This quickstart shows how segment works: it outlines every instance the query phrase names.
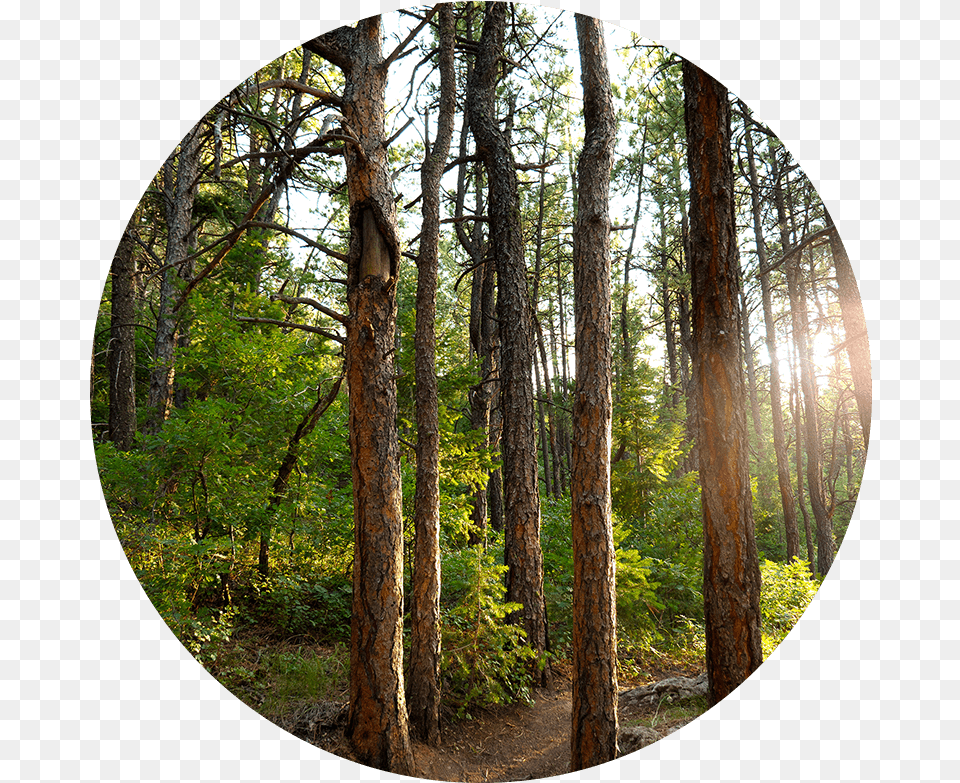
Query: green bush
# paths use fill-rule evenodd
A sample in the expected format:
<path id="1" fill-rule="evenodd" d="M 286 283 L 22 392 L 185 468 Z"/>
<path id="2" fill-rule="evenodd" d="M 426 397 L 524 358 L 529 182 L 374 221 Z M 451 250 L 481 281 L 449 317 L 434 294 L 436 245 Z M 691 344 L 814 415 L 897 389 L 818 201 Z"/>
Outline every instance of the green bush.
<path id="1" fill-rule="evenodd" d="M 264 619 L 276 626 L 283 634 L 292 636 L 303 635 L 336 639 L 349 637 L 352 591 L 351 584 L 347 579 L 336 576 L 313 581 L 290 575 L 278 575 L 270 578 L 263 586 L 258 604 Z"/>
<path id="2" fill-rule="evenodd" d="M 502 551 L 502 541 L 487 550 L 481 545 L 445 553 L 443 557 L 445 591 L 458 597 L 454 603 L 444 603 L 442 607 L 442 672 L 445 703 L 452 708 L 458 718 L 471 718 L 470 711 L 483 707 L 520 700 L 529 701 L 531 697 L 532 674 L 536 665 L 536 654 L 525 641 L 526 635 L 522 629 L 506 622 L 507 615 L 522 608 L 520 604 L 504 602 L 503 575 L 508 567 L 495 562 L 492 551 Z"/>
<path id="3" fill-rule="evenodd" d="M 821 582 L 811 575 L 809 564 L 805 561 L 796 559 L 789 563 L 779 563 L 764 559 L 760 564 L 761 580 L 761 599 L 760 603 L 764 650 L 765 657 L 782 641 L 798 621 L 816 594 Z"/>

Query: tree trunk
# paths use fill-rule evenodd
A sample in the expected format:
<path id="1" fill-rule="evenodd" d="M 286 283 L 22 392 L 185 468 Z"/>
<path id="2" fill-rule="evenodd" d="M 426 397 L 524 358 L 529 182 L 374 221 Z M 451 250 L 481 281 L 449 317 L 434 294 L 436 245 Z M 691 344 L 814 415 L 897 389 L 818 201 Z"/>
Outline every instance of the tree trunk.
<path id="1" fill-rule="evenodd" d="M 711 703 L 715 704 L 735 689 L 762 663 L 760 624 L 760 576 L 754 534 L 749 470 L 745 396 L 742 374 L 738 297 L 740 285 L 736 252 L 734 185 L 730 145 L 730 107 L 726 89 L 689 61 L 683 61 L 683 74 L 690 188 L 690 246 L 694 384 L 699 414 L 699 455 L 704 537 L 704 585 L 706 657 Z"/>
<path id="2" fill-rule="evenodd" d="M 359 763 L 399 774 L 414 774 L 414 762 L 409 737 L 402 668 L 403 550 L 396 388 L 394 368 L 397 266 L 399 254 L 395 209 L 384 131 L 386 68 L 382 55 L 382 33 L 379 15 L 359 21 L 355 27 L 340 27 L 303 45 L 343 70 L 343 132 L 357 140 L 344 145 L 350 208 L 351 233 L 347 285 L 348 307 L 345 352 L 349 390 L 349 425 L 353 486 L 355 538 L 350 666 L 350 705 L 345 735 Z"/>
<path id="3" fill-rule="evenodd" d="M 789 461 L 784 433 L 780 372 L 776 332 L 772 304 L 772 298 L 765 239 L 763 234 L 760 195 L 751 127 L 747 122 L 746 140 L 754 232 L 758 258 L 758 275 L 760 280 L 767 349 L 770 360 L 770 395 L 774 446 L 778 480 L 784 517 L 784 527 L 788 562 L 800 556 L 796 506 L 790 480 Z M 747 113 L 746 107 L 741 103 L 742 110 Z"/>
<path id="4" fill-rule="evenodd" d="M 742 285 L 740 295 L 741 317 L 741 325 L 746 374 L 746 380 L 750 403 L 751 416 L 756 440 L 757 472 L 761 487 L 761 496 L 763 496 L 762 470 L 766 460 L 765 449 L 756 379 L 755 364 L 750 325 L 749 312 L 746 296 L 745 287 Z"/>
<path id="5" fill-rule="evenodd" d="M 180 143 L 179 150 L 168 157 L 163 166 L 163 190 L 167 227 L 167 242 L 160 288 L 160 297 L 151 376 L 147 402 L 151 418 L 147 429 L 157 433 L 169 416 L 174 400 L 175 350 L 182 313 L 176 314 L 177 278 L 185 279 L 186 271 L 182 267 L 189 250 L 199 158 L 199 126 L 191 129 Z"/>
<path id="6" fill-rule="evenodd" d="M 611 281 L 609 187 L 616 136 L 616 127 L 602 26 L 597 19 L 576 14 L 584 99 L 585 139 L 577 170 L 579 200 L 574 229 L 574 286 L 576 381 L 573 409 L 572 496 L 572 531 L 574 562 L 573 610 L 573 691 L 571 751 L 572 772 L 609 761 L 617 757 L 618 720 L 617 715 L 616 564 L 613 538 L 610 481 L 612 392 Z"/>
<path id="7" fill-rule="evenodd" d="M 848 255 L 835 227 L 830 236 L 831 249 L 835 267 L 841 312 L 846 336 L 846 348 L 853 378 L 855 396 L 863 433 L 865 448 L 869 446 L 872 411 L 872 381 L 870 349 L 866 323 L 859 288 Z M 827 220 L 833 225 L 832 217 L 827 213 Z"/>
<path id="8" fill-rule="evenodd" d="M 826 575 L 832 564 L 835 544 L 832 529 L 832 519 L 825 502 L 823 482 L 821 446 L 819 430 L 818 397 L 809 338 L 809 326 L 806 299 L 800 285 L 799 274 L 800 254 L 796 254 L 784 266 L 788 289 L 793 330 L 793 338 L 797 348 L 803 401 L 806 453 L 807 491 L 814 517 L 817 531 L 817 569 L 820 575 Z M 774 199 L 781 228 L 782 246 L 786 253 L 790 245 L 782 182 L 777 178 L 774 184 Z"/>
<path id="9" fill-rule="evenodd" d="M 484 7 L 485 16 L 477 58 L 467 86 L 467 111 L 471 128 L 487 172 L 489 190 L 490 248 L 496 262 L 498 285 L 497 309 L 501 343 L 501 395 L 505 546 L 505 560 L 508 567 L 506 601 L 523 604 L 519 614 L 531 648 L 537 652 L 547 679 L 544 654 L 547 648 L 546 611 L 543 590 L 543 568 L 540 541 L 540 509 L 532 369 L 532 319 L 528 296 L 520 220 L 520 207 L 516 172 L 511 148 L 496 119 L 496 90 L 506 25 L 506 3 L 494 3 Z"/>
<path id="10" fill-rule="evenodd" d="M 794 425 L 795 441 L 795 456 L 797 480 L 797 499 L 803 520 L 808 564 L 812 574 L 816 573 L 814 542 L 807 506 L 804 502 L 803 463 L 804 445 L 800 387 L 797 376 L 794 357 L 792 352 L 790 365 L 791 373 L 791 391 L 789 403 Z"/>
<path id="11" fill-rule="evenodd" d="M 407 697 L 411 726 L 426 744 L 436 746 L 440 741 L 440 539 L 439 480 L 440 476 L 438 392 L 435 365 L 435 320 L 439 257 L 440 199 L 440 180 L 449 151 L 456 107 L 454 57 L 454 14 L 449 4 L 438 7 L 440 31 L 439 65 L 441 74 L 439 118 L 437 136 L 432 149 L 427 148 L 421 171 L 421 184 L 423 196 L 423 221 L 420 238 L 416 303 L 415 362 L 417 441 L 416 485 L 414 503 L 415 546 L 411 608 L 410 676 Z"/>
<path id="12" fill-rule="evenodd" d="M 683 385 L 686 404 L 686 416 L 685 420 L 686 436 L 689 449 L 685 461 L 685 468 L 688 473 L 699 470 L 698 440 L 697 442 L 698 422 L 697 396 L 694 389 L 694 381 L 692 369 L 694 347 L 691 329 L 690 299 L 686 290 L 678 292 L 678 324 L 683 352 L 680 363 L 680 372 Z M 688 219 L 686 214 L 681 214 L 682 244 L 686 261 L 686 268 L 681 270 L 691 274 L 691 255 L 689 245 Z"/>
<path id="13" fill-rule="evenodd" d="M 134 235 L 138 218 L 139 208 L 130 220 L 115 252 L 111 269 L 111 332 L 107 355 L 107 364 L 109 376 L 109 438 L 119 450 L 128 450 L 133 446 L 137 425 L 135 378 L 136 374 L 136 275 L 137 265 L 135 252 L 136 242 Z"/>

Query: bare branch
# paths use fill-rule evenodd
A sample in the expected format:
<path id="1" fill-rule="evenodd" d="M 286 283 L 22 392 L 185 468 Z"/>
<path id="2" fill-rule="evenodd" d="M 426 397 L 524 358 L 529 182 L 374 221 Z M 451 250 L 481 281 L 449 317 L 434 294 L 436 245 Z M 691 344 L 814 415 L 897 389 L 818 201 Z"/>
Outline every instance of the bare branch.
<path id="1" fill-rule="evenodd" d="M 267 229 L 277 231 L 295 237 L 307 245 L 343 262 L 348 262 L 348 256 L 332 249 L 312 239 L 293 229 L 273 222 L 255 221 L 250 221 L 247 225 L 250 227 Z"/>
<path id="2" fill-rule="evenodd" d="M 254 317 L 247 317 L 235 316 L 235 320 L 242 322 L 269 324 L 284 328 L 290 328 L 317 334 L 326 337 L 345 346 L 345 340 L 342 336 L 323 328 L 274 319 Z"/>
<path id="3" fill-rule="evenodd" d="M 380 68 L 387 69 L 400 55 L 409 44 L 430 21 L 439 8 L 436 4 L 428 13 L 424 19 L 414 28 L 410 32 L 407 36 L 393 52 L 380 64 Z"/>
<path id="4" fill-rule="evenodd" d="M 271 299 L 281 301 L 288 304 L 300 305 L 299 304 L 311 306 L 319 312 L 329 317 L 347 327 L 349 323 L 349 318 L 326 307 L 316 300 L 308 297 L 291 297 L 280 294 L 274 294 Z"/>
<path id="5" fill-rule="evenodd" d="M 275 88 L 281 88 L 293 90 L 305 93 L 317 98 L 327 104 L 338 107 L 343 107 L 343 98 L 333 93 L 315 88 L 290 78 L 281 78 L 259 83 L 248 88 L 241 93 L 244 98 L 253 94 Z"/>

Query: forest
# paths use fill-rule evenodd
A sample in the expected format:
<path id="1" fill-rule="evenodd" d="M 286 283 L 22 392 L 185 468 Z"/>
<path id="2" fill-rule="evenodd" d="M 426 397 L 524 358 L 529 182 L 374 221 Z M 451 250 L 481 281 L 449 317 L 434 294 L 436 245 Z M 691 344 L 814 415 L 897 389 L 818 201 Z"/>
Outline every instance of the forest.
<path id="1" fill-rule="evenodd" d="M 755 670 L 794 626 L 827 574 L 854 510 L 869 442 L 871 387 L 869 347 L 856 278 L 831 216 L 789 151 L 746 105 L 693 64 L 653 42 L 581 15 L 512 3 L 457 2 L 415 7 L 325 32 L 257 71 L 208 110 L 161 165 L 119 239 L 98 312 L 90 374 L 93 435 L 104 496 L 129 563 L 161 618 L 207 671 L 256 711 L 304 739 L 377 769 L 440 779 L 417 760 L 493 709 L 532 704 L 543 689 L 568 689 L 563 767 L 577 770 L 613 759 L 625 750 L 624 692 L 668 675 L 705 673 L 705 693 L 685 706 L 688 720 L 726 696 Z"/>

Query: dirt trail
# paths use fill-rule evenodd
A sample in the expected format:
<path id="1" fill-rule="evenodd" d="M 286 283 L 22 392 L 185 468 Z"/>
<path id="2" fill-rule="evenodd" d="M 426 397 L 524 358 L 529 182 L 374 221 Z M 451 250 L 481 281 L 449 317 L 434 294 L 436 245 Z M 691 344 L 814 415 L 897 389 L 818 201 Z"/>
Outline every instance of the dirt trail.
<path id="1" fill-rule="evenodd" d="M 518 781 L 559 775 L 569 771 L 571 716 L 571 685 L 565 681 L 552 689 L 538 689 L 534 695 L 535 705 L 513 705 L 486 710 L 481 720 L 460 722 L 449 729 L 441 747 L 435 749 L 419 744 L 415 744 L 415 756 L 420 775 L 429 779 L 470 783 L 496 783 L 504 781 Z"/>
<path id="2" fill-rule="evenodd" d="M 535 690 L 532 705 L 504 705 L 482 710 L 473 720 L 444 721 L 441 746 L 433 748 L 414 741 L 413 747 L 418 778 L 466 783 L 503 783 L 559 776 L 569 771 L 572 697 L 572 686 L 567 672 L 555 677 L 553 687 Z M 665 672 L 653 683 L 620 692 L 619 718 L 621 730 L 620 741 L 621 752 L 625 754 L 665 736 L 694 718 L 704 710 L 706 703 L 683 706 L 689 695 L 676 691 L 676 683 L 692 684 L 693 680 L 681 676 L 677 679 L 662 678 L 664 674 L 684 675 L 680 670 Z M 326 703 L 312 706 L 285 728 L 303 739 L 340 756 L 351 758 L 343 733 L 347 705 Z"/>

